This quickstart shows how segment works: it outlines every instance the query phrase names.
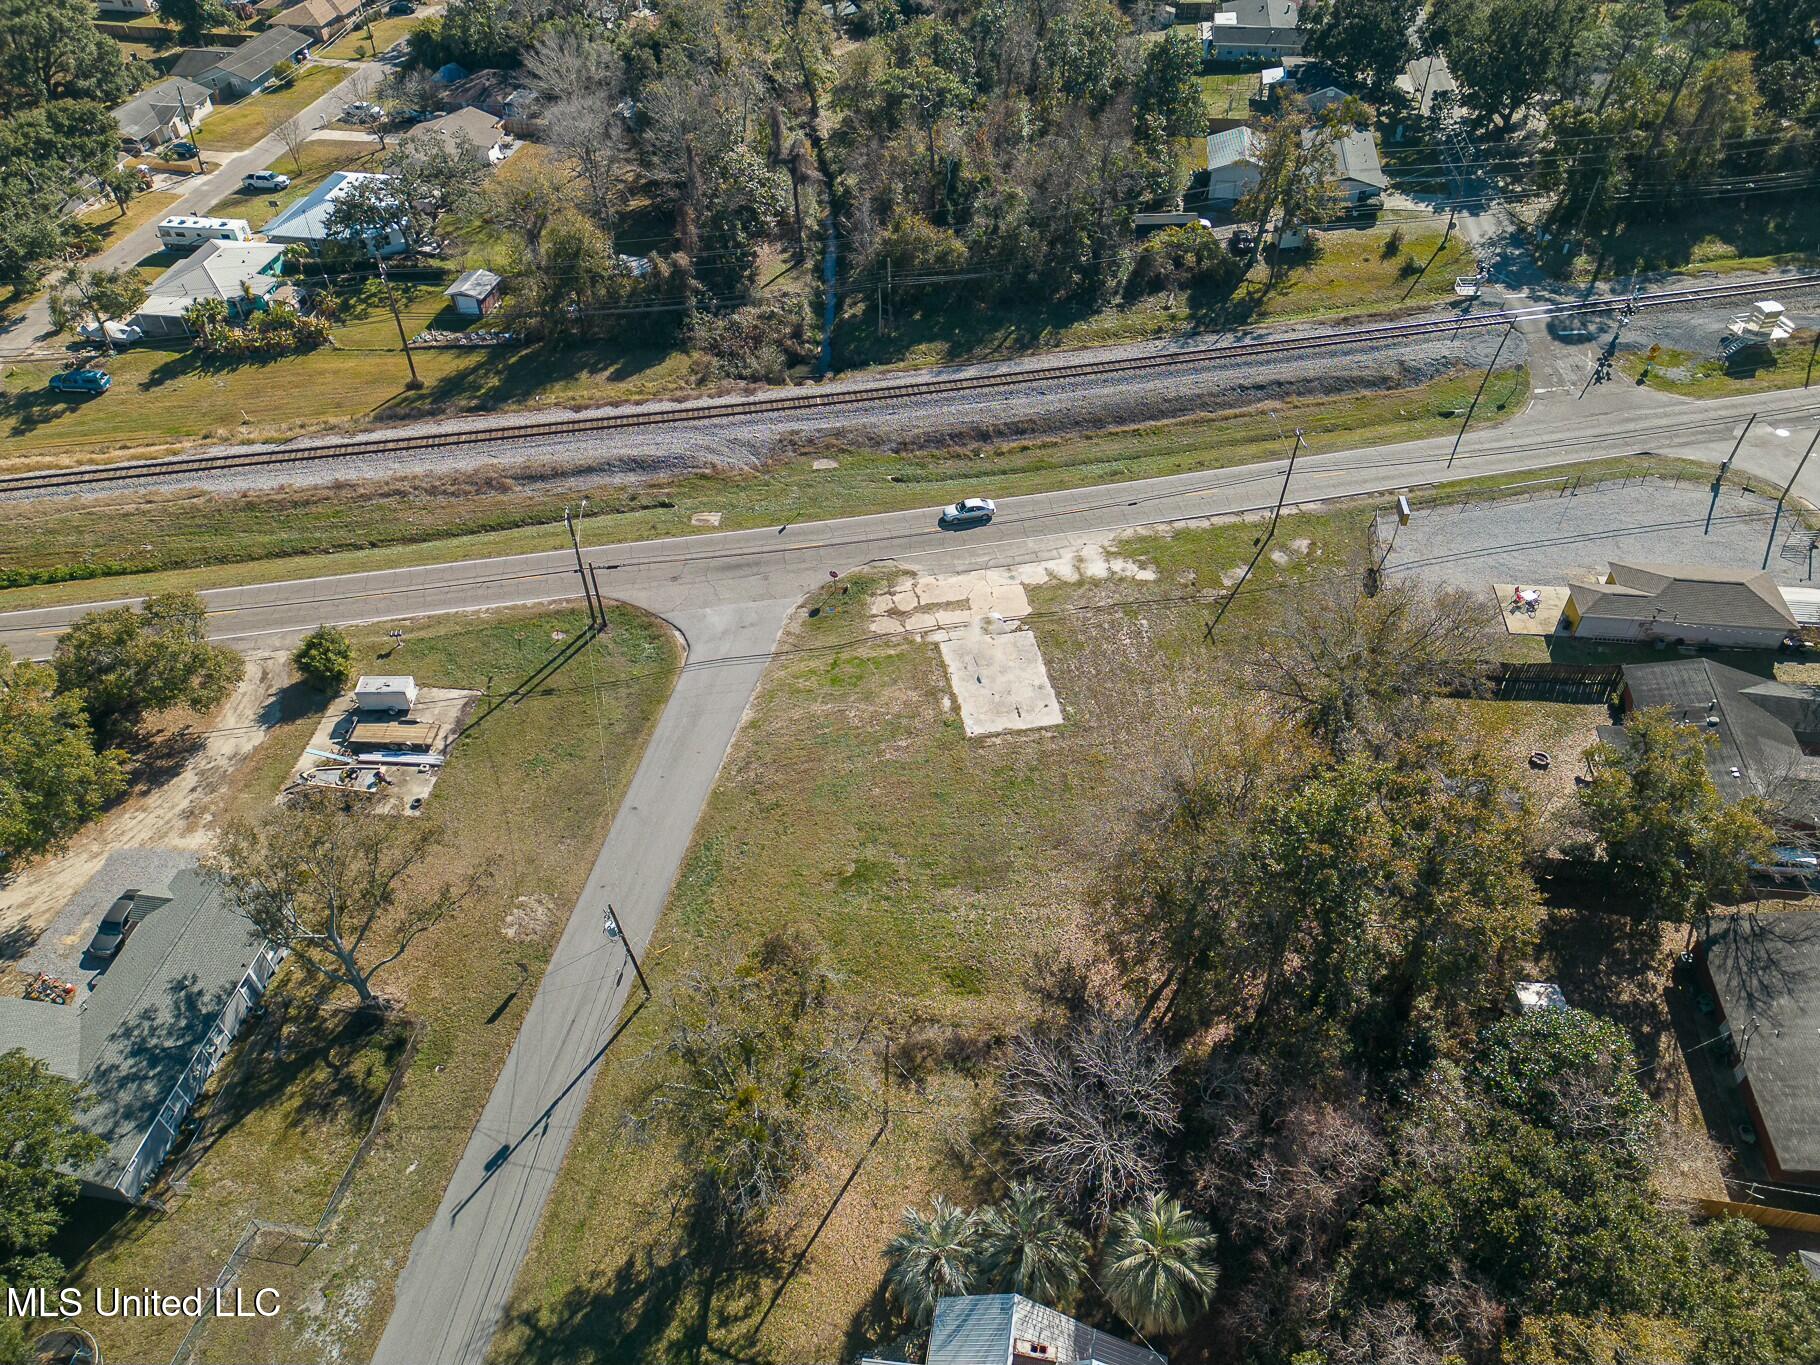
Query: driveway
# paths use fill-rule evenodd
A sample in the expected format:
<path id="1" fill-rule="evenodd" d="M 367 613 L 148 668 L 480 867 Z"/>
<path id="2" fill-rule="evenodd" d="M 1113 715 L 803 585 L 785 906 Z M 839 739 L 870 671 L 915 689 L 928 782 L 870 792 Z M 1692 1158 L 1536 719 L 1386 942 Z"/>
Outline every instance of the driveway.
<path id="1" fill-rule="evenodd" d="M 195 213 L 213 204 L 248 172 L 266 168 L 288 150 L 283 139 L 270 134 L 255 145 L 240 152 L 226 153 L 226 159 L 204 174 L 182 179 L 179 199 L 169 208 L 170 215 Z M 0 361 L 30 358 L 60 358 L 66 341 L 51 325 L 47 289 L 0 332 Z M 382 61 L 336 63 L 347 70 L 345 79 L 295 116 L 302 126 L 315 130 L 337 119 L 345 106 L 358 98 L 366 80 L 375 80 L 388 69 Z M 144 223 L 83 264 L 111 268 L 133 264 L 157 250 L 156 222 Z"/>

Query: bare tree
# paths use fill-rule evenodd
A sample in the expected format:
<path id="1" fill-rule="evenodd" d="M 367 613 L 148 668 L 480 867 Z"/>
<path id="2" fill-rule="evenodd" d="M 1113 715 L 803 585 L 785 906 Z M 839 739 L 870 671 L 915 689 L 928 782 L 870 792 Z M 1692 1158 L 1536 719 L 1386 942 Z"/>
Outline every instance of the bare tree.
<path id="1" fill-rule="evenodd" d="M 1096 1227 L 1102 1227 L 1114 1209 L 1162 1189 L 1163 1139 L 1180 1128 L 1180 1116 L 1172 1079 L 1177 1057 L 1167 1046 L 1123 1020 L 1091 1011 L 1072 1020 L 1058 1035 L 1028 1031 L 1014 1039 L 1001 1082 L 999 1121 L 1031 1176 L 1063 1203 L 1087 1215 Z"/>
<path id="2" fill-rule="evenodd" d="M 272 129 L 272 135 L 282 143 L 292 160 L 294 173 L 302 175 L 301 151 L 311 132 L 302 122 L 300 118 L 294 116 L 279 123 Z"/>
<path id="3" fill-rule="evenodd" d="M 1310 578 L 1295 590 L 1279 614 L 1258 632 L 1249 672 L 1257 688 L 1279 698 L 1289 713 L 1338 755 L 1360 747 L 1371 749 L 1409 732 L 1425 717 L 1427 700 L 1437 694 L 1470 688 L 1485 662 L 1494 657 L 1498 624 L 1495 610 L 1488 596 L 1430 587 L 1408 576 L 1391 579 L 1373 596 L 1363 587 L 1370 566 L 1362 557 L 1350 568 Z"/>
<path id="4" fill-rule="evenodd" d="M 442 842 L 441 830 L 428 820 L 378 816 L 346 810 L 334 796 L 323 793 L 277 807 L 256 823 L 237 822 L 224 829 L 203 864 L 204 872 L 261 932 L 322 978 L 355 991 L 364 1007 L 383 1006 L 372 986 L 373 977 L 402 956 L 418 936 L 455 912 L 484 881 L 479 873 L 460 884 L 413 885 L 432 850 Z"/>

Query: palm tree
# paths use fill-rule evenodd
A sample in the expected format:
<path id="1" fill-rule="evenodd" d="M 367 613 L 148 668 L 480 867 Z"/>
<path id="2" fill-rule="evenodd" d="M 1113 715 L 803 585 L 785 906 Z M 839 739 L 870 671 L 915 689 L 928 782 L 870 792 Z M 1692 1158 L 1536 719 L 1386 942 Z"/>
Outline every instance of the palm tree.
<path id="1" fill-rule="evenodd" d="M 1102 1253 L 1103 1289 L 1115 1309 L 1141 1332 L 1171 1334 L 1185 1329 L 1208 1304 L 1218 1273 L 1210 1258 L 1217 1241 L 1204 1221 L 1167 1196 L 1153 1195 L 1144 1202 L 1113 1214 Z"/>
<path id="2" fill-rule="evenodd" d="M 1089 1244 L 1086 1238 L 1063 1220 L 1052 1199 L 1031 1181 L 1014 1183 L 1004 1201 L 981 1215 L 980 1252 L 982 1272 L 995 1285 L 1060 1308 L 1071 1298 L 1084 1272 Z"/>
<path id="3" fill-rule="evenodd" d="M 929 1215 L 908 1207 L 903 1216 L 904 1230 L 886 1247 L 890 1264 L 885 1278 L 891 1294 L 919 1326 L 931 1322 L 938 1299 L 968 1294 L 977 1279 L 979 1219 L 975 1213 L 959 1209 L 939 1195 L 933 1199 Z"/>

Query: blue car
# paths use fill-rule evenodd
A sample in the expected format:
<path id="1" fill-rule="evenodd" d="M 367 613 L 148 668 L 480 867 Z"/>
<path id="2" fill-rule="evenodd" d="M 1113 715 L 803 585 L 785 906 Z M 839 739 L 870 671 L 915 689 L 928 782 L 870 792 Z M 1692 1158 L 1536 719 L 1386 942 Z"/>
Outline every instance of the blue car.
<path id="1" fill-rule="evenodd" d="M 55 391 L 93 396 L 105 393 L 111 385 L 111 376 L 104 370 L 85 368 L 56 373 L 50 378 L 49 387 Z"/>

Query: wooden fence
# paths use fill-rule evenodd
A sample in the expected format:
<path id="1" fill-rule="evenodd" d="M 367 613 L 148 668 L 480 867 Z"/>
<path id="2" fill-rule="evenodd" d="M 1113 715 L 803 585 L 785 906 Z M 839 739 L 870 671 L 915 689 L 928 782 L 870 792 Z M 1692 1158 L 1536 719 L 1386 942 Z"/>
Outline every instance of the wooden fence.
<path id="1" fill-rule="evenodd" d="M 1502 701 L 1541 701 L 1598 704 L 1608 701 L 1622 684 L 1622 668 L 1618 665 L 1584 665 L 1545 663 L 1496 662 L 1486 665 L 1481 672 L 1478 687 L 1466 691 L 1466 695 L 1489 696 Z"/>
<path id="2" fill-rule="evenodd" d="M 1695 1201 L 1700 1212 L 1709 1217 L 1740 1217 L 1766 1227 L 1820 1233 L 1820 1214 L 1806 1213 L 1766 1205 L 1702 1198 Z"/>

